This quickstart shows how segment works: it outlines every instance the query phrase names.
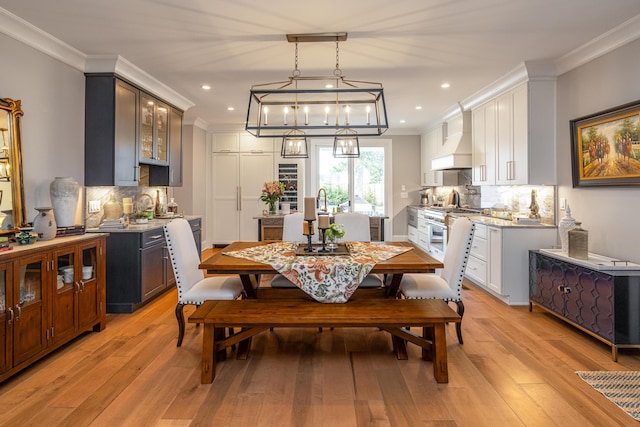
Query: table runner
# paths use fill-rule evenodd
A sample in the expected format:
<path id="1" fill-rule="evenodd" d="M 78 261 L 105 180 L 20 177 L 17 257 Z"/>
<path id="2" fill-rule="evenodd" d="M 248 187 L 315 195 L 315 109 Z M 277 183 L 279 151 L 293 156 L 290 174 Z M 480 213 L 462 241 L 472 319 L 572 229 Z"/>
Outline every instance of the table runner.
<path id="1" fill-rule="evenodd" d="M 233 256 L 271 265 L 274 269 L 316 300 L 323 303 L 343 303 L 347 301 L 376 263 L 384 261 L 413 248 L 408 247 L 360 242 L 346 242 L 351 254 L 338 256 L 324 255 L 310 255 L 296 256 L 296 249 L 299 244 L 291 242 L 278 242 L 236 251 L 224 252 L 225 255 Z"/>

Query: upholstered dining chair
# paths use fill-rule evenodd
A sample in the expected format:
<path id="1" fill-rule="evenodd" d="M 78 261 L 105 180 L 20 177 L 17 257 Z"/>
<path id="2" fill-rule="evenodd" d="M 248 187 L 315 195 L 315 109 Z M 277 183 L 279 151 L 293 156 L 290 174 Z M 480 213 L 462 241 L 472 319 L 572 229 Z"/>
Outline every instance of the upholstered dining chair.
<path id="1" fill-rule="evenodd" d="M 335 224 L 340 224 L 344 225 L 345 235 L 344 239 L 348 241 L 368 242 L 371 241 L 370 226 L 369 216 L 361 213 L 351 212 L 344 213 L 336 213 L 334 220 Z M 360 284 L 359 287 L 364 288 L 375 288 L 383 286 L 383 280 L 376 274 L 368 274 Z"/>
<path id="2" fill-rule="evenodd" d="M 471 247 L 475 226 L 469 218 L 460 217 L 452 225 L 443 261 L 444 268 L 435 274 L 404 274 L 401 281 L 399 291 L 407 299 L 442 299 L 446 302 L 455 302 L 458 314 L 463 318 L 464 312 L 464 307 L 461 297 L 462 283 Z M 463 344 L 461 322 L 455 325 L 459 343 Z"/>
<path id="3" fill-rule="evenodd" d="M 182 218 L 177 218 L 164 225 L 164 230 L 168 251 L 175 277 L 178 293 L 178 300 L 175 311 L 179 329 L 177 347 L 181 346 L 185 330 L 185 325 L 183 309 L 184 305 L 192 304 L 198 306 L 207 300 L 233 300 L 239 297 L 243 288 L 239 276 L 227 276 L 205 277 L 203 271 L 199 269 L 200 259 L 191 228 L 187 220 Z"/>
<path id="4" fill-rule="evenodd" d="M 305 242 L 308 238 L 302 234 L 303 228 L 304 216 L 302 212 L 297 212 L 289 214 L 283 216 L 283 233 L 282 240 L 288 242 Z M 276 274 L 270 283 L 271 287 L 278 288 L 294 288 L 297 286 L 285 277 L 280 274 Z"/>

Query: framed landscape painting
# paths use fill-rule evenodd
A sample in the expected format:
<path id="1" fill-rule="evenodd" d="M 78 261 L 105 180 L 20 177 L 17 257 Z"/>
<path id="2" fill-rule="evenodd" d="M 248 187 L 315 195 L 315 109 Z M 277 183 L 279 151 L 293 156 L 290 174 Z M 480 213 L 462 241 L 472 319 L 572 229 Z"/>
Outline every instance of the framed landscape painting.
<path id="1" fill-rule="evenodd" d="M 570 121 L 572 145 L 572 163 L 573 187 L 592 186 L 615 186 L 640 185 L 640 101 Z"/>

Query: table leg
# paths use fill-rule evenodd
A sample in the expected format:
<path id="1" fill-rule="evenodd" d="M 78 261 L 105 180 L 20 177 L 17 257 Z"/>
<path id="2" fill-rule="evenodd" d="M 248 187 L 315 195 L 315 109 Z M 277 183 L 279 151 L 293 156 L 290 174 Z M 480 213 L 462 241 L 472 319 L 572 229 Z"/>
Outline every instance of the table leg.
<path id="1" fill-rule="evenodd" d="M 257 298 L 256 291 L 256 285 L 254 288 L 254 281 L 256 281 L 255 276 L 248 274 L 239 274 L 246 297 L 250 299 L 254 299 Z"/>
<path id="2" fill-rule="evenodd" d="M 213 324 L 209 323 L 205 323 L 203 333 L 203 344 L 201 366 L 201 384 L 211 384 L 215 376 L 215 360 L 216 358 L 214 354 L 215 345 L 214 332 L 215 329 Z"/>
<path id="3" fill-rule="evenodd" d="M 438 383 L 448 383 L 447 347 L 446 340 L 445 323 L 438 323 L 433 326 L 434 330 L 433 344 L 432 344 L 434 360 L 433 362 L 434 370 L 434 377 Z"/>
<path id="4" fill-rule="evenodd" d="M 387 297 L 390 298 L 396 298 L 403 275 L 402 273 L 395 273 L 391 275 L 391 282 L 387 290 Z"/>
<path id="5" fill-rule="evenodd" d="M 406 341 L 399 337 L 392 335 L 391 337 L 394 351 L 398 360 L 408 360 L 408 355 L 406 347 Z"/>

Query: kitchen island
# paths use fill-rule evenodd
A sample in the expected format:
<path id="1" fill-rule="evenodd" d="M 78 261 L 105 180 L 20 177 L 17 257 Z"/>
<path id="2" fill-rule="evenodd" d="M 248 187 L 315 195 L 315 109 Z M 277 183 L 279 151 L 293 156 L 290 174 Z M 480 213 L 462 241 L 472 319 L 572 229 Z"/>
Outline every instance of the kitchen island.
<path id="1" fill-rule="evenodd" d="M 258 220 L 258 240 L 282 240 L 283 220 L 284 215 L 280 214 L 275 215 L 264 215 L 255 217 L 253 218 Z M 369 216 L 370 224 L 371 241 L 384 241 L 384 220 L 388 218 L 383 216 Z M 330 222 L 333 222 L 333 214 L 330 217 Z"/>
<path id="2" fill-rule="evenodd" d="M 131 224 L 125 228 L 103 229 L 96 228 L 88 229 L 87 232 L 110 232 L 107 239 L 106 276 L 106 311 L 110 313 L 131 313 L 175 285 L 175 280 L 172 267 L 168 255 L 162 226 L 171 219 L 154 219 L 145 224 Z M 201 249 L 201 218 L 196 216 L 184 216 L 190 223 L 199 253 Z"/>

